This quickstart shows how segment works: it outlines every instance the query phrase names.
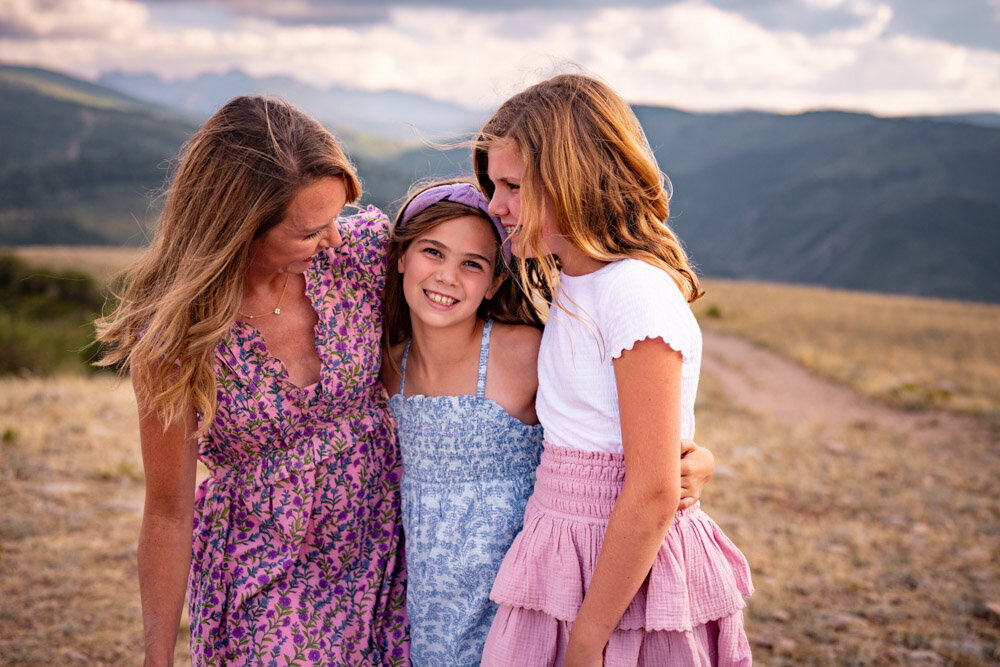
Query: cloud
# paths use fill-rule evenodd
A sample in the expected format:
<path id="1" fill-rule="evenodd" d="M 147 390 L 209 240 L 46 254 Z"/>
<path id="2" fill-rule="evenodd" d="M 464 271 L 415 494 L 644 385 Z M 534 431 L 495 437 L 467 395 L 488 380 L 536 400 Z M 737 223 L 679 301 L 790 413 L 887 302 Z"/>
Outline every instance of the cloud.
<path id="1" fill-rule="evenodd" d="M 126 0 L 0 0 L 0 37 L 19 39 L 73 39 L 77 38 L 96 39 L 120 37 L 143 26 L 148 19 L 148 11 L 140 4 Z"/>
<path id="2" fill-rule="evenodd" d="M 832 107 L 896 114 L 1000 109 L 1000 49 L 970 48 L 921 34 L 900 31 L 899 10 L 888 0 L 762 0 L 748 13 L 748 0 L 681 0 L 663 3 L 602 3 L 587 11 L 554 3 L 526 9 L 465 9 L 443 5 L 431 9 L 405 2 L 374 2 L 366 5 L 378 20 L 330 22 L 280 22 L 271 15 L 277 11 L 307 14 L 322 4 L 328 16 L 349 3 L 287 2 L 263 12 L 231 12 L 250 5 L 236 0 L 216 0 L 207 13 L 203 4 L 114 0 L 0 0 L 8 36 L 0 36 L 0 60 L 37 64 L 91 76 L 107 70 L 151 71 L 172 79 L 239 68 L 255 76 L 287 75 L 318 86 L 339 85 L 373 90 L 398 89 L 485 109 L 532 82 L 575 64 L 607 81 L 629 100 L 705 111 L 745 108 L 785 111 Z M 767 17 L 792 4 L 804 18 L 786 26 Z"/>

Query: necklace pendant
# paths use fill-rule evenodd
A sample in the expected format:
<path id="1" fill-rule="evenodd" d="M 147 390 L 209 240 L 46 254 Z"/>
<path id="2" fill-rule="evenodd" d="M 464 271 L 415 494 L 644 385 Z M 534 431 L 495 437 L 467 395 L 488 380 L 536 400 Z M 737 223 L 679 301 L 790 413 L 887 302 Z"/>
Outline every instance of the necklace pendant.
<path id="1" fill-rule="evenodd" d="M 279 315 L 281 312 L 280 308 L 276 307 L 275 307 L 273 312 L 275 315 Z"/>

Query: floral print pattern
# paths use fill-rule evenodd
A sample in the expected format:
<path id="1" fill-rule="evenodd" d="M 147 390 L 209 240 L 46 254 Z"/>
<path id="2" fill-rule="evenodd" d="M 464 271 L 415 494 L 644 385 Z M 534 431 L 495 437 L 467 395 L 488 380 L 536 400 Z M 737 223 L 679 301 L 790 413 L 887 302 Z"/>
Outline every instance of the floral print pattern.
<path id="1" fill-rule="evenodd" d="M 216 366 L 219 409 L 209 431 L 199 444 L 199 456 L 211 473 L 198 487 L 189 603 L 192 657 L 194 664 L 261 665 L 406 665 L 409 659 L 409 639 L 404 596 L 405 578 L 400 521 L 401 461 L 385 396 L 378 379 L 384 256 L 388 219 L 371 207 L 339 222 L 344 244 L 319 254 L 306 273 L 306 290 L 318 315 L 316 343 L 322 366 L 320 382 L 302 389 L 291 383 L 282 362 L 269 354 L 260 333 L 247 323 L 235 322 L 217 349 Z"/>

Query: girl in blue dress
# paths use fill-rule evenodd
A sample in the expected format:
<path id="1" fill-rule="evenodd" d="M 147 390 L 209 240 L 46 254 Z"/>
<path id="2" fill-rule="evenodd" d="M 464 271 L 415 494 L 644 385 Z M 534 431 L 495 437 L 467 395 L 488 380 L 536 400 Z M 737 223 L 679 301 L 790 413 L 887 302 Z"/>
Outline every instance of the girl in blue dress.
<path id="1" fill-rule="evenodd" d="M 409 200 L 398 215 L 389 240 L 385 302 L 383 381 L 391 396 L 389 405 L 396 421 L 404 463 L 402 492 L 408 578 L 407 598 L 412 634 L 411 662 L 415 665 L 477 665 L 496 606 L 487 599 L 501 558 L 519 530 L 541 451 L 541 431 L 534 409 L 541 321 L 527 296 L 505 275 L 509 251 L 504 228 L 486 212 L 487 202 L 475 185 L 467 182 L 445 182 L 423 189 Z"/>
<path id="2" fill-rule="evenodd" d="M 465 181 L 445 181 L 423 188 L 410 197 L 398 214 L 388 242 L 384 310 L 382 381 L 390 395 L 389 405 L 396 422 L 404 468 L 401 490 L 407 573 L 407 609 L 411 627 L 411 660 L 414 665 L 479 665 L 485 640 L 498 606 L 488 597 L 501 561 L 520 529 L 541 453 L 542 433 L 535 411 L 538 351 L 541 340 L 542 316 L 537 305 L 546 305 L 546 293 L 528 293 L 521 287 L 537 284 L 530 275 L 511 277 L 509 231 L 487 211 L 488 203 L 477 186 Z M 685 442 L 683 507 L 694 503 L 715 467 L 710 451 Z"/>

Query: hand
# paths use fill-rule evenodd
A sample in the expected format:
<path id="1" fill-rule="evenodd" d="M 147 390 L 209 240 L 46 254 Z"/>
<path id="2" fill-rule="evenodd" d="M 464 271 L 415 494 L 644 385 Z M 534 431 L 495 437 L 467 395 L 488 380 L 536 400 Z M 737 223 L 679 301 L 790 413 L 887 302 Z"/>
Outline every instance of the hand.
<path id="1" fill-rule="evenodd" d="M 691 507 L 700 499 L 703 488 L 713 475 L 715 463 L 714 458 L 710 450 L 704 447 L 699 447 L 695 442 L 688 440 L 681 440 L 681 462 L 680 466 L 681 478 L 681 497 L 678 509 L 685 509 Z"/>

